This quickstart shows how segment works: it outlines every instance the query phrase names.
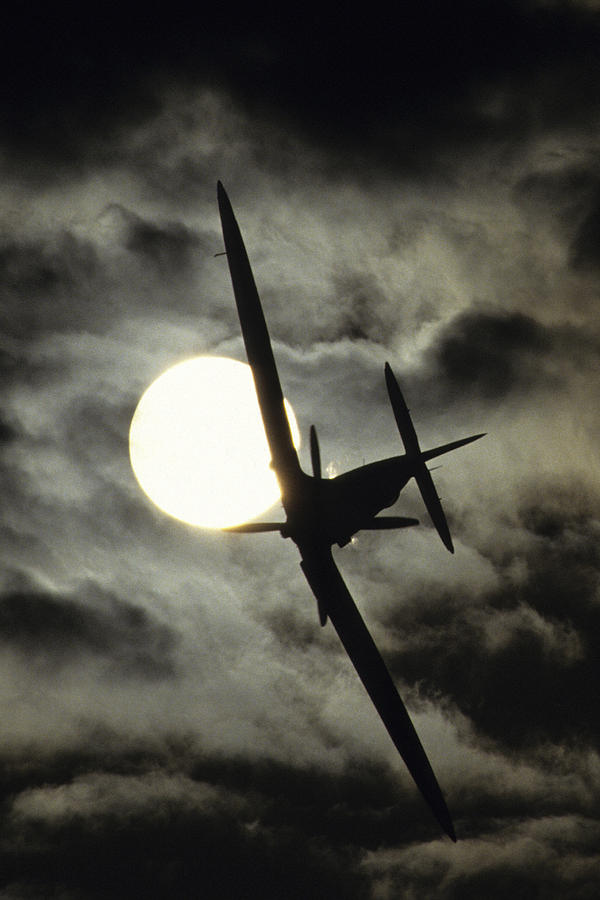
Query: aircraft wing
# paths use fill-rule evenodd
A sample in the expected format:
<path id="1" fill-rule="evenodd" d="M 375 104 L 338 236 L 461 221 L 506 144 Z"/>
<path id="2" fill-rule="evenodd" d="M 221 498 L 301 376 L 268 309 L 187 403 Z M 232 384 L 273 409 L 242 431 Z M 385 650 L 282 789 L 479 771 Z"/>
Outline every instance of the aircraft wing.
<path id="1" fill-rule="evenodd" d="M 452 840 L 456 841 L 453 824 L 442 793 L 425 752 L 402 700 L 371 636 L 335 564 L 329 548 L 321 550 L 309 550 L 303 554 L 301 566 L 322 611 L 330 618 L 359 676 L 410 773 L 441 827 Z"/>
<path id="2" fill-rule="evenodd" d="M 286 486 L 300 470 L 299 464 L 284 406 L 284 400 L 267 328 L 259 297 L 241 233 L 224 187 L 219 180 L 217 188 L 218 203 L 226 251 L 239 318 L 248 360 L 251 367 L 274 469 L 278 477 L 284 496 Z"/>

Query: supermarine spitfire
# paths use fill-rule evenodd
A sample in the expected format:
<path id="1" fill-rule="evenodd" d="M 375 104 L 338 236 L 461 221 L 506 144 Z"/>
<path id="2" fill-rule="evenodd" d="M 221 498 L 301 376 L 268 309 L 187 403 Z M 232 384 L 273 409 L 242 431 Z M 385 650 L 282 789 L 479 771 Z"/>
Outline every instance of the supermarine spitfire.
<path id="1" fill-rule="evenodd" d="M 384 365 L 386 385 L 405 453 L 360 467 L 330 479 L 322 477 L 319 446 L 315 427 L 310 428 L 310 446 L 313 474 L 307 474 L 301 469 L 285 412 L 284 400 L 265 319 L 241 233 L 223 185 L 218 181 L 217 194 L 225 248 L 248 361 L 251 367 L 266 435 L 286 517 L 286 522 L 252 522 L 227 530 L 250 533 L 276 531 L 296 542 L 301 558 L 300 565 L 315 596 L 321 625 L 330 620 L 392 739 L 415 782 L 443 830 L 454 842 L 456 838 L 449 811 L 424 749 L 377 648 L 335 564 L 331 550 L 333 545 L 345 546 L 360 529 L 379 530 L 418 525 L 417 519 L 377 514 L 394 504 L 406 483 L 414 476 L 432 521 L 449 552 L 454 550 L 446 519 L 426 462 L 484 436 L 480 433 L 422 452 L 408 409 L 389 364 Z"/>

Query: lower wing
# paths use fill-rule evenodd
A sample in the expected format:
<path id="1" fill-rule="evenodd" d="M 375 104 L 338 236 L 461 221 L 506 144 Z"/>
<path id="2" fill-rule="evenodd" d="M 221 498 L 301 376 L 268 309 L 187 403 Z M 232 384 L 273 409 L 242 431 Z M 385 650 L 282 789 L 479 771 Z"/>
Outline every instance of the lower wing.
<path id="1" fill-rule="evenodd" d="M 441 827 L 452 840 L 456 841 L 453 824 L 445 801 L 428 759 L 402 700 L 371 636 L 335 564 L 331 552 L 327 550 L 307 552 L 300 564 L 318 602 L 319 609 L 331 619 L 340 639 L 394 743 L 414 780 Z"/>

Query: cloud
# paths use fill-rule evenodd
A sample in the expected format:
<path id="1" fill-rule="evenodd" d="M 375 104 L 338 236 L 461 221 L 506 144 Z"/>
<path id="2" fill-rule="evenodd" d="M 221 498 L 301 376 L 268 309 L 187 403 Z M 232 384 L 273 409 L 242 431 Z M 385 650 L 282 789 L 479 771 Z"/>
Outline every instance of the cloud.
<path id="1" fill-rule="evenodd" d="M 0 444 L 8 443 L 16 437 L 16 428 L 0 414 Z"/>
<path id="2" fill-rule="evenodd" d="M 200 242 L 196 236 L 184 226 L 176 222 L 162 226 L 136 219 L 130 225 L 126 247 L 130 250 L 140 255 L 156 265 L 160 269 L 164 269 L 171 278 L 182 266 L 189 265 L 193 253 L 197 253 Z"/>
<path id="3" fill-rule="evenodd" d="M 145 609 L 104 592 L 90 584 L 84 584 L 75 596 L 66 596 L 37 589 L 22 574 L 14 573 L 9 579 L 0 600 L 0 642 L 22 654 L 34 666 L 51 670 L 78 663 L 87 657 L 100 658 L 122 677 L 160 679 L 174 675 L 175 635 L 167 626 L 154 621 Z"/>
<path id="4" fill-rule="evenodd" d="M 579 162 L 553 161 L 548 168 L 531 172 L 520 180 L 515 187 L 515 194 L 524 205 L 543 207 L 551 218 L 554 227 L 568 242 L 568 262 L 577 273 L 597 270 L 597 257 L 599 218 L 599 173 L 597 165 L 588 159 L 585 150 Z"/>
<path id="5" fill-rule="evenodd" d="M 268 897 L 338 896 L 352 900 L 374 896 L 409 896 L 434 889 L 444 897 L 479 895 L 503 896 L 507 885 L 519 890 L 545 884 L 550 896 L 576 896 L 597 877 L 597 826 L 582 814 L 515 816 L 518 805 L 508 806 L 505 822 L 486 818 L 480 808 L 478 834 L 464 834 L 456 847 L 442 839 L 431 840 L 429 828 L 421 837 L 412 824 L 413 808 L 400 798 L 394 781 L 387 772 L 369 765 L 356 766 L 337 776 L 289 766 L 194 755 L 188 743 L 157 746 L 150 757 L 135 751 L 72 753 L 49 760 L 29 759 L 26 773 L 7 760 L 13 789 L 2 808 L 4 887 L 18 896 L 44 897 L 51 890 L 61 890 L 64 896 L 128 896 L 141 890 L 149 897 L 188 896 L 200 891 L 207 897 L 239 897 L 242 891 Z"/>
<path id="6" fill-rule="evenodd" d="M 595 698 L 589 686 L 596 683 L 599 652 L 595 637 L 599 632 L 595 595 L 600 576 L 595 503 L 575 486 L 561 488 L 542 481 L 536 491 L 532 483 L 520 512 L 521 535 L 513 555 L 506 552 L 499 566 L 500 579 L 475 597 L 466 598 L 440 581 L 437 586 L 429 582 L 425 603 L 418 584 L 405 583 L 403 603 L 382 613 L 388 636 L 393 633 L 395 648 L 387 651 L 392 672 L 428 698 L 446 698 L 467 716 L 481 735 L 492 739 L 499 746 L 525 753 L 547 742 L 597 747 L 600 739 L 594 710 Z"/>
<path id="7" fill-rule="evenodd" d="M 90 242 L 80 240 L 72 234 L 66 232 L 50 241 L 7 242 L 1 249 L 3 290 L 8 301 L 6 311 L 6 331 L 18 338 L 31 337 L 45 327 L 55 328 L 62 319 L 65 324 L 69 322 L 73 327 L 80 326 L 83 316 L 89 320 L 94 312 L 89 308 L 94 299 L 90 294 L 90 286 L 99 276 L 99 262 L 94 248 Z M 73 293 L 78 295 L 78 304 L 73 303 Z"/>
<path id="8" fill-rule="evenodd" d="M 385 899 L 395 897 L 406 899 L 434 890 L 440 898 L 469 898 L 484 895 L 500 900 L 510 894 L 527 895 L 541 891 L 550 900 L 566 897 L 591 897 L 589 889 L 598 879 L 598 862 L 593 845 L 597 837 L 597 825 L 582 817 L 553 817 L 507 827 L 499 834 L 464 841 L 457 845 L 457 853 L 440 843 L 407 848 L 398 853 L 385 851 L 371 855 L 366 864 L 375 875 L 377 895 Z"/>
<path id="9" fill-rule="evenodd" d="M 600 263 L 598 247 L 600 243 L 600 198 L 596 196 L 592 208 L 581 224 L 571 246 L 571 257 L 572 265 L 577 269 L 588 269 L 597 270 Z"/>
<path id="10" fill-rule="evenodd" d="M 57 771 L 49 783 L 14 794 L 4 821 L 4 888 L 35 898 L 52 889 L 62 891 L 64 896 L 101 896 L 128 897 L 141 891 L 150 898 L 197 895 L 231 898 L 253 894 L 276 898 L 283 894 L 293 898 L 337 896 L 351 900 L 368 897 L 367 883 L 353 854 L 352 838 L 344 826 L 345 814 L 336 810 L 335 796 L 356 785 L 358 808 L 362 801 L 360 780 L 351 778 L 336 787 L 309 773 L 259 768 L 214 762 L 204 765 L 205 778 L 149 767 L 149 759 L 135 772 L 86 771 L 64 780 L 69 771 Z M 327 830 L 337 839 L 323 844 Z M 325 796 L 319 788 L 328 786 Z"/>
<path id="11" fill-rule="evenodd" d="M 444 331 L 434 351 L 442 379 L 450 384 L 452 389 L 468 387 L 491 398 L 502 396 L 518 384 L 523 382 L 526 389 L 538 374 L 539 358 L 548 355 L 550 348 L 550 340 L 546 329 L 530 317 L 517 313 L 468 311 L 456 318 Z"/>
<path id="12" fill-rule="evenodd" d="M 118 331 L 123 318 L 148 315 L 168 289 L 171 306 L 183 316 L 197 307 L 196 283 L 207 261 L 212 258 L 216 244 L 205 232 L 197 232 L 178 221 L 155 222 L 135 214 L 116 203 L 98 210 L 96 220 L 82 226 L 58 227 L 34 238 L 6 241 L 0 251 L 2 266 L 1 284 L 5 300 L 4 311 L 4 333 L 25 348 L 45 334 L 59 332 L 93 332 Z M 8 362 L 18 351 L 9 347 L 4 351 Z"/>
<path id="13" fill-rule="evenodd" d="M 95 165 L 114 165 L 121 157 L 115 151 L 131 124 L 144 124 L 156 116 L 164 103 L 163 90 L 174 85 L 217 87 L 262 123 L 277 122 L 326 150 L 336 161 L 331 174 L 365 161 L 399 170 L 428 172 L 441 146 L 450 151 L 538 128 L 586 122 L 593 94 L 595 52 L 599 30 L 597 11 L 584 5 L 496 2 L 481 5 L 470 0 L 463 0 L 449 8 L 430 1 L 391 15 L 366 17 L 349 11 L 344 17 L 309 4 L 300 16 L 284 15 L 277 8 L 260 15 L 225 16 L 216 9 L 181 9 L 170 17 L 148 15 L 142 24 L 127 3 L 117 14 L 105 9 L 91 24 L 83 17 L 55 13 L 50 17 L 41 14 L 33 21 L 15 9 L 4 22 L 14 38 L 3 59 L 3 81 L 11 85 L 3 102 L 4 142 L 10 162 L 31 180 L 45 181 Z"/>
<path id="14" fill-rule="evenodd" d="M 551 390 L 556 392 L 568 385 L 575 358 L 579 370 L 592 369 L 598 350 L 598 334 L 586 324 L 580 327 L 560 323 L 552 326 L 544 325 L 530 315 L 498 309 L 479 309 L 475 308 L 459 314 L 447 323 L 440 331 L 433 346 L 428 349 L 426 358 L 441 379 L 442 389 L 451 395 L 458 391 L 490 400 L 498 400 L 513 392 L 533 392 L 539 390 Z"/>
<path id="15" fill-rule="evenodd" d="M 130 25 L 125 9 L 95 19 L 94 30 L 75 16 L 65 30 L 56 11 L 11 30 L 17 61 L 7 53 L 2 140 L 2 409 L 0 473 L 3 486 L 0 668 L 5 739 L 2 754 L 4 891 L 9 896 L 240 896 L 239 883 L 260 896 L 505 896 L 506 891 L 581 896 L 597 887 L 598 738 L 593 687 L 597 682 L 597 358 L 595 233 L 598 184 L 596 114 L 592 107 L 598 14 L 579 3 L 465 3 L 400 10 L 400 19 L 314 16 L 233 19 L 214 9 Z M 391 360 L 405 392 L 424 446 L 486 429 L 488 438 L 454 454 L 435 476 L 455 540 L 456 556 L 445 553 L 411 484 L 394 511 L 422 519 L 420 527 L 393 535 L 367 534 L 335 556 L 422 735 L 458 826 L 459 845 L 443 841 L 330 627 L 322 630 L 293 546 L 275 536 L 223 536 L 189 528 L 155 511 L 136 486 L 127 459 L 127 424 L 140 393 L 168 365 L 201 351 L 245 358 L 225 260 L 212 258 L 223 247 L 214 195 L 218 176 L 230 191 L 255 271 L 284 386 L 303 424 L 317 423 L 324 461 L 339 470 L 402 451 L 383 382 L 383 361 Z"/>

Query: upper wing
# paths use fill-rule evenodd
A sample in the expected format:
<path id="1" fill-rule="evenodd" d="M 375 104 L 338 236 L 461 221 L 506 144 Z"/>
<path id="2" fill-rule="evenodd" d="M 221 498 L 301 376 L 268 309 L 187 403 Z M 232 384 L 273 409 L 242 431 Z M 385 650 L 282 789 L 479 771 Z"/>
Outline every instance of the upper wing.
<path id="1" fill-rule="evenodd" d="M 270 449 L 273 467 L 277 475 L 284 494 L 286 485 L 300 470 L 299 464 L 284 406 L 283 395 L 274 359 L 270 340 L 260 301 L 243 240 L 228 197 L 220 181 L 217 188 L 218 202 L 227 257 L 248 361 L 251 366 L 266 434 Z"/>
<path id="2" fill-rule="evenodd" d="M 356 607 L 328 549 L 321 551 L 309 551 L 303 555 L 301 566 L 318 601 L 320 609 L 329 616 L 351 660 L 388 731 L 416 784 L 442 828 L 452 840 L 456 841 L 453 824 L 443 796 L 433 771 L 406 709 L 395 687 L 390 675 L 360 614 Z"/>

